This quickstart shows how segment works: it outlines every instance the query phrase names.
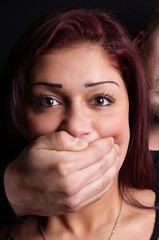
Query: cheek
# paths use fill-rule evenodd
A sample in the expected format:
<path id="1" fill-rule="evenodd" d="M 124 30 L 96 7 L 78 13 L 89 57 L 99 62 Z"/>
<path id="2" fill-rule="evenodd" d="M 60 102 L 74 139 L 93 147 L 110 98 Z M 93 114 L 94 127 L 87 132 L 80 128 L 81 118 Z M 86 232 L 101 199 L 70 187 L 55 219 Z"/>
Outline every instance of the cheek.
<path id="1" fill-rule="evenodd" d="M 57 131 L 59 127 L 60 123 L 59 117 L 57 116 L 53 118 L 51 114 L 36 114 L 29 111 L 28 110 L 27 117 L 27 130 L 30 135 L 34 138 L 44 135 L 46 135 Z"/>
<path id="2" fill-rule="evenodd" d="M 123 161 L 126 155 L 129 143 L 130 135 L 129 123 L 129 119 L 128 112 L 123 113 L 119 114 L 115 114 L 112 116 L 107 117 L 102 119 L 102 124 L 99 124 L 100 121 L 98 121 L 98 133 L 100 137 L 107 137 L 111 136 L 114 137 L 115 143 L 119 145 L 120 149 L 120 158 L 123 163 Z"/>

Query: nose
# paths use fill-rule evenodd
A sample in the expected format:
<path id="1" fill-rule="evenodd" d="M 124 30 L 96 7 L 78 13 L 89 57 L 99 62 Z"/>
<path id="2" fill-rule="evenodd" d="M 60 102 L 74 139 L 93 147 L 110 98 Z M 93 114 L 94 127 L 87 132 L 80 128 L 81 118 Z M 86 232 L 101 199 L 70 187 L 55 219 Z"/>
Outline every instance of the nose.
<path id="1" fill-rule="evenodd" d="M 64 130 L 71 134 L 72 136 L 77 137 L 87 136 L 91 134 L 92 132 L 92 124 L 91 117 L 88 111 L 80 108 L 76 108 L 78 109 L 71 109 L 65 117 L 61 125 L 60 130 Z"/>

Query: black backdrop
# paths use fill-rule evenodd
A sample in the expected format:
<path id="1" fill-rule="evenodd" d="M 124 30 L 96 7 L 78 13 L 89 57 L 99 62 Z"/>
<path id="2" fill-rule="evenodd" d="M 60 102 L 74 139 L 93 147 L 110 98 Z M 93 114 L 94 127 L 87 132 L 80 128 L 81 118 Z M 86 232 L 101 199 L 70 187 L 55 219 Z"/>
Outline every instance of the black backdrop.
<path id="1" fill-rule="evenodd" d="M 65 0 L 5 0 L 1 0 L 0 3 L 0 74 L 2 70 L 4 65 L 4 64 L 11 49 L 15 42 L 19 36 L 26 28 L 31 22 L 44 13 L 49 11 L 50 9 L 54 9 L 64 7 L 75 7 L 94 8 L 98 8 L 103 9 L 107 11 L 111 11 L 113 15 L 115 15 L 131 32 L 133 36 L 138 32 L 145 20 L 147 16 L 153 7 L 159 0 L 132 0 L 134 1 L 126 0 Z"/>

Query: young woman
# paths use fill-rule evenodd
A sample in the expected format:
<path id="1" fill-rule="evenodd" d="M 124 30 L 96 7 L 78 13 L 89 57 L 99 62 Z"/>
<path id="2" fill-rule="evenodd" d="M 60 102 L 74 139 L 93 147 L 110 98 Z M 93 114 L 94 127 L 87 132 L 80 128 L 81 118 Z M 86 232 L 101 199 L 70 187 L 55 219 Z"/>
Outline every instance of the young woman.
<path id="1" fill-rule="evenodd" d="M 58 182 L 59 196 L 62 194 L 62 181 L 58 181 L 59 176 L 63 176 L 69 197 L 64 200 L 70 212 L 56 216 L 35 217 L 31 216 L 27 222 L 5 233 L 2 229 L 3 239 L 26 240 L 30 239 L 35 240 L 41 239 L 45 240 L 62 239 L 76 240 L 89 239 L 93 240 L 108 239 L 132 239 L 157 240 L 158 235 L 159 217 L 155 205 L 159 199 L 153 191 L 153 180 L 152 165 L 148 148 L 148 118 L 147 89 L 142 67 L 135 50 L 127 35 L 120 25 L 107 14 L 94 10 L 75 9 L 54 12 L 46 15 L 35 22 L 22 37 L 16 45 L 8 66 L 9 72 L 4 79 L 6 84 L 4 92 L 6 115 L 8 126 L 7 136 L 9 136 L 8 145 L 11 151 L 17 152 L 30 142 L 38 141 L 47 135 L 50 146 L 60 138 L 62 142 L 65 135 L 74 136 L 77 140 L 82 138 L 85 143 L 85 148 L 81 151 L 74 152 L 74 149 L 69 146 L 69 152 L 58 149 L 52 149 L 57 157 L 55 161 L 61 161 L 57 173 L 57 178 L 52 180 Z M 115 148 L 119 150 L 118 171 L 109 191 L 105 191 L 105 175 L 108 160 L 105 156 L 105 141 L 106 137 L 112 137 L 112 141 L 116 142 Z M 80 204 L 83 192 L 87 193 L 88 198 L 84 203 Z M 96 160 L 96 167 L 90 163 L 95 156 L 99 156 L 100 161 Z M 83 187 L 84 183 L 79 180 L 82 174 L 88 184 Z M 80 167 L 75 175 L 76 164 L 73 159 L 76 158 Z M 96 187 L 96 199 L 91 194 L 91 190 Z M 40 147 L 36 149 L 37 158 L 41 154 Z M 88 182 L 86 172 L 91 172 L 91 177 Z M 96 147 L 100 143 L 101 149 Z M 16 146 L 13 142 L 16 138 Z M 45 157 L 43 163 L 45 167 Z"/>

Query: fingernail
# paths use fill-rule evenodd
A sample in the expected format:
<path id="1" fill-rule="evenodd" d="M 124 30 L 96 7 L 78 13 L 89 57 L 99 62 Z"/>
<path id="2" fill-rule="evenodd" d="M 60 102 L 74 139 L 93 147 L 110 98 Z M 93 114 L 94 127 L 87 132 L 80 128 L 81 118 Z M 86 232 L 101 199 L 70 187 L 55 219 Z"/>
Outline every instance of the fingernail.
<path id="1" fill-rule="evenodd" d="M 116 149 L 118 153 L 119 151 L 120 150 L 118 145 L 116 144 L 114 146 Z"/>
<path id="2" fill-rule="evenodd" d="M 75 138 L 75 143 L 78 144 L 82 145 L 85 144 L 86 140 L 85 142 L 85 139 L 79 138 Z"/>
<path id="3" fill-rule="evenodd" d="M 121 161 L 120 160 L 119 155 L 116 159 L 117 162 Z"/>
<path id="4" fill-rule="evenodd" d="M 110 139 L 112 143 L 113 146 L 114 143 L 114 138 L 112 137 L 110 137 Z"/>

